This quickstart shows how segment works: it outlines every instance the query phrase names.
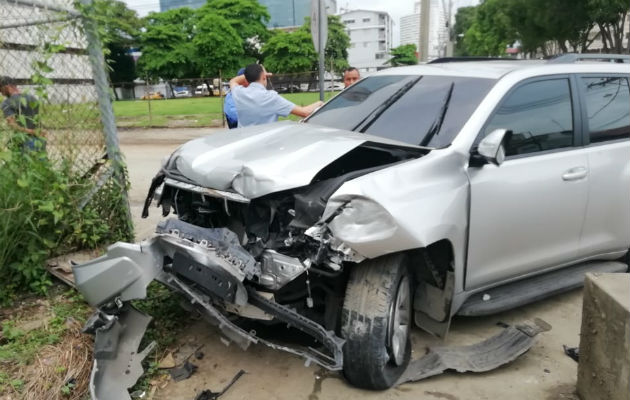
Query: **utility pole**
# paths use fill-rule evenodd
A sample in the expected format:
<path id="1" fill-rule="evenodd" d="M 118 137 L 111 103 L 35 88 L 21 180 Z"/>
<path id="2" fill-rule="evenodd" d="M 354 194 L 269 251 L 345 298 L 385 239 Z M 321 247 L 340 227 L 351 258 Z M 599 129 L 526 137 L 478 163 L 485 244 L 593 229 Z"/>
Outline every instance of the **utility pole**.
<path id="1" fill-rule="evenodd" d="M 312 0 L 311 5 L 311 32 L 315 49 L 319 54 L 319 64 L 318 62 L 320 100 L 324 102 L 324 72 L 325 66 L 324 62 L 325 50 L 327 39 L 327 33 L 328 25 L 326 9 L 323 0 Z"/>
<path id="2" fill-rule="evenodd" d="M 419 43 L 419 62 L 426 62 L 428 61 L 430 22 L 430 0 L 421 0 L 420 15 Z"/>

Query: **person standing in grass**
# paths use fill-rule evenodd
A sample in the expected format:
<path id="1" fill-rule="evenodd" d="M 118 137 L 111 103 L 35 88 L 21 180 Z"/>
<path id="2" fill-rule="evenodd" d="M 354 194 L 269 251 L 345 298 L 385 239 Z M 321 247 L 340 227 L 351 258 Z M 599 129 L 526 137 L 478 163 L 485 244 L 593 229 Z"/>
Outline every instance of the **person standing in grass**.
<path id="1" fill-rule="evenodd" d="M 237 128 L 238 124 L 238 116 L 235 104 L 232 96 L 232 92 L 233 91 L 229 90 L 225 97 L 224 104 L 224 112 L 229 129 Z M 243 76 L 246 68 L 242 68 L 238 71 L 237 76 Z"/>
<path id="2" fill-rule="evenodd" d="M 22 132 L 26 134 L 26 139 L 23 143 L 23 149 L 30 151 L 44 151 L 46 146 L 45 133 L 38 128 L 39 108 L 39 103 L 38 99 L 31 95 L 26 93 L 22 93 L 14 82 L 10 77 L 0 76 L 0 92 L 5 98 L 0 105 L 4 116 L 8 125 L 16 131 Z"/>
<path id="3" fill-rule="evenodd" d="M 250 64 L 245 69 L 244 74 L 230 79 L 230 87 L 232 94 L 238 117 L 238 127 L 242 127 L 269 123 L 277 121 L 280 116 L 286 117 L 290 114 L 296 115 L 302 117 L 306 117 L 323 104 L 320 100 L 307 106 L 298 106 L 281 96 L 275 91 L 266 89 L 268 76 L 272 76 L 259 64 Z"/>

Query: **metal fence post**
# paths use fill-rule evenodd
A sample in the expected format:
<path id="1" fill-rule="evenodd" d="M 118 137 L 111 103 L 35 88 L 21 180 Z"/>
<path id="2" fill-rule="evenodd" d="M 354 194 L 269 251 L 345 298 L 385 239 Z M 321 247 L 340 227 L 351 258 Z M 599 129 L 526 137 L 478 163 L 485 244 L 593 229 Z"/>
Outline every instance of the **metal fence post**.
<path id="1" fill-rule="evenodd" d="M 84 16 L 82 20 L 88 45 L 87 49 L 90 62 L 92 67 L 95 86 L 105 138 L 106 150 L 114 172 L 114 177 L 118 182 L 122 191 L 122 202 L 121 206 L 125 207 L 132 233 L 133 231 L 133 224 L 127 190 L 127 183 L 122 155 L 120 149 L 119 142 L 109 89 L 108 79 L 106 75 L 105 61 L 102 49 L 102 45 L 97 33 L 96 27 L 93 21 Z M 86 6 L 92 6 L 92 0 L 81 0 L 81 3 Z"/>

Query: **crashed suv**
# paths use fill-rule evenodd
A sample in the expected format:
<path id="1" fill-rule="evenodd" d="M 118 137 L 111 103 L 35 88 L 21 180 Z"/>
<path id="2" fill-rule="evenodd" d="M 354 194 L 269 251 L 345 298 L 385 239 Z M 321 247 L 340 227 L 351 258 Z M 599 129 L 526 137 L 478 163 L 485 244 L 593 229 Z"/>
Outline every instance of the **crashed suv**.
<path id="1" fill-rule="evenodd" d="M 126 390 L 142 372 L 138 365 L 147 351 L 136 353 L 149 317 L 130 307 L 130 300 L 145 298 L 147 285 L 155 279 L 187 297 L 228 339 L 244 347 L 259 342 L 298 355 L 332 370 L 342 370 L 351 384 L 376 390 L 393 386 L 411 361 L 410 329 L 412 324 L 443 338 L 454 315 L 485 315 L 519 306 L 580 285 L 585 271 L 626 271 L 625 259 L 630 243 L 630 105 L 628 64 L 583 62 L 562 58 L 550 61 L 443 62 L 384 70 L 346 89 L 302 123 L 285 122 L 221 132 L 186 143 L 171 155 L 151 184 L 144 212 L 157 205 L 166 219 L 158 225 L 155 235 L 138 244 L 114 243 L 104 256 L 74 268 L 76 283 L 87 300 L 99 309 L 86 328 L 97 335 L 91 393 L 96 398 L 127 398 Z M 312 339 L 308 345 L 276 341 L 253 331 L 251 321 L 280 325 Z"/>

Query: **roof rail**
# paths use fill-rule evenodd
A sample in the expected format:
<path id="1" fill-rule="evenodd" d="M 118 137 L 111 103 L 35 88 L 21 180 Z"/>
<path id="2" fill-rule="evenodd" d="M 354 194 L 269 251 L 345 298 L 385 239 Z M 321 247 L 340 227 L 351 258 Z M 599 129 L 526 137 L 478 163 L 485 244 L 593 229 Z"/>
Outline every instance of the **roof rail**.
<path id="1" fill-rule="evenodd" d="M 453 62 L 479 61 L 495 61 L 499 60 L 502 61 L 518 61 L 518 59 L 505 57 L 488 57 L 472 56 L 470 57 L 446 57 L 438 58 L 428 62 L 428 64 L 446 63 Z"/>
<path id="2" fill-rule="evenodd" d="M 626 63 L 630 63 L 630 55 L 614 54 L 609 54 L 587 53 L 582 54 L 572 53 L 568 53 L 566 54 L 562 54 L 549 59 L 547 62 L 550 63 L 574 63 L 582 61 L 599 61 L 603 62 Z"/>

